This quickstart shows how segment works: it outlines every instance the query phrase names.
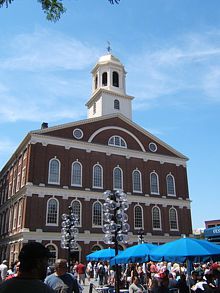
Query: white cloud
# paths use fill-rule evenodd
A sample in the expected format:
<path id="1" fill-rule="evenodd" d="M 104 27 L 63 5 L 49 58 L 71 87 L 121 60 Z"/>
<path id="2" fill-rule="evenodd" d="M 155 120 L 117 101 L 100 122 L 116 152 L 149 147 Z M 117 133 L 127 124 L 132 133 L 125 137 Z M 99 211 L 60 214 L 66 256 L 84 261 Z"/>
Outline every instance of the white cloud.
<path id="1" fill-rule="evenodd" d="M 7 56 L 0 58 L 0 68 L 6 70 L 23 70 L 27 71 L 50 70 L 79 70 L 84 68 L 91 64 L 98 55 L 97 50 L 89 45 L 59 33 L 56 31 L 50 31 L 43 29 L 37 29 L 34 33 L 26 34 L 20 34 L 9 40 L 4 40 L 7 44 Z"/>
<path id="2" fill-rule="evenodd" d="M 187 95 L 196 99 L 200 96 L 201 102 L 207 100 L 218 103 L 219 99 L 219 73 L 220 61 L 220 33 L 216 32 L 208 32 L 201 35 L 192 34 L 181 36 L 180 40 L 175 39 L 175 43 L 167 44 L 161 49 L 153 51 L 148 47 L 144 53 L 135 57 L 131 56 L 128 66 L 128 78 L 130 90 L 139 98 L 135 100 L 135 108 L 148 108 L 152 105 L 155 106 L 155 100 L 160 99 L 167 99 L 172 96 L 174 104 L 177 96 L 179 100 L 183 99 L 187 102 Z M 172 102 L 170 98 L 169 103 Z"/>

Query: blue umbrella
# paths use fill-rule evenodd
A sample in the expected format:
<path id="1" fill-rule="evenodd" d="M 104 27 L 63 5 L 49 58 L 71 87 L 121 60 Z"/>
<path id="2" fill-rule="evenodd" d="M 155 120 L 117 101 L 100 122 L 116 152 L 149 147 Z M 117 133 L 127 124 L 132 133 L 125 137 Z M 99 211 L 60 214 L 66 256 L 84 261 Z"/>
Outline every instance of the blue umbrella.
<path id="1" fill-rule="evenodd" d="M 120 264 L 134 263 L 138 262 L 141 263 L 147 261 L 151 249 L 155 248 L 155 245 L 146 243 L 141 244 L 135 245 L 133 246 L 128 248 L 120 253 L 121 254 L 117 256 L 112 259 L 111 259 L 110 263 L 111 265 Z"/>
<path id="2" fill-rule="evenodd" d="M 197 261 L 202 258 L 207 258 L 207 257 L 211 258 L 212 256 L 216 256 L 220 258 L 220 246 L 212 243 L 205 240 L 200 240 L 192 238 L 183 238 L 161 245 L 151 250 L 150 255 L 150 259 L 154 261 L 161 261 L 166 260 L 164 261 L 180 262 L 184 262 L 187 260 L 193 261 Z"/>
<path id="3" fill-rule="evenodd" d="M 114 257 L 115 257 L 115 249 L 109 248 L 106 249 L 98 250 L 86 256 L 87 261 L 101 261 L 99 260 L 105 261 L 109 260 Z"/>

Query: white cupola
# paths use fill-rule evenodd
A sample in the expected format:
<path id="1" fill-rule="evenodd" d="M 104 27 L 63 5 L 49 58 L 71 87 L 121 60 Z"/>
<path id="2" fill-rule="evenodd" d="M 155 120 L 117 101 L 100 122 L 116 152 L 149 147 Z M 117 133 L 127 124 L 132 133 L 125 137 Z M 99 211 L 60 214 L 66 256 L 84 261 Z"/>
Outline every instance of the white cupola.
<path id="1" fill-rule="evenodd" d="M 92 96 L 86 104 L 88 111 L 88 118 L 93 118 L 115 113 L 120 113 L 122 114 L 131 120 L 132 116 L 132 111 L 131 102 L 134 97 L 126 95 L 126 84 L 125 80 L 126 76 L 126 72 L 123 65 L 120 60 L 115 57 L 109 52 L 108 54 L 103 56 L 99 58 L 98 62 L 95 66 L 92 71 Z"/>

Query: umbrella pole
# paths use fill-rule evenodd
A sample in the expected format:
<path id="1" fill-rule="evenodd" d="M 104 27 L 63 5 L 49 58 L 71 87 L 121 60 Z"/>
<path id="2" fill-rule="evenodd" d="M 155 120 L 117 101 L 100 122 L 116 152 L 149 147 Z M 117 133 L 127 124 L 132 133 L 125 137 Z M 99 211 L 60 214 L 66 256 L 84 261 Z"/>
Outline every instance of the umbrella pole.
<path id="1" fill-rule="evenodd" d="M 120 293 L 120 281 L 119 268 L 118 264 L 115 264 L 115 276 L 116 274 L 115 279 L 115 291 L 116 293 Z M 117 230 L 115 233 L 115 256 L 119 255 L 118 254 L 118 242 L 116 237 L 117 235 Z"/>

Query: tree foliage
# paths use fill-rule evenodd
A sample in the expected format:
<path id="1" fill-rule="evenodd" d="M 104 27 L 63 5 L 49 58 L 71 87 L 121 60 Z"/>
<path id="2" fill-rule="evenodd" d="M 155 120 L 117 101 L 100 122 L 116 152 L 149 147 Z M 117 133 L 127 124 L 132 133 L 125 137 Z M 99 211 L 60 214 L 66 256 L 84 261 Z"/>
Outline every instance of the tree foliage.
<path id="1" fill-rule="evenodd" d="M 41 2 L 42 10 L 46 13 L 46 17 L 49 21 L 53 21 L 55 22 L 60 19 L 61 16 L 66 10 L 63 4 L 62 0 L 37 0 L 40 4 Z M 6 7 L 14 1 L 15 0 L 0 0 L 0 7 L 6 6 Z M 120 0 L 107 0 L 111 3 L 109 4 L 115 4 L 113 3 L 119 4 Z"/>

